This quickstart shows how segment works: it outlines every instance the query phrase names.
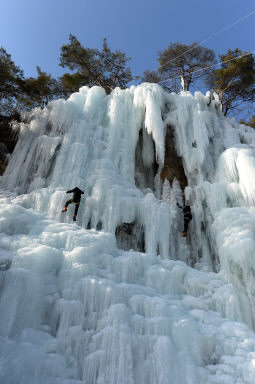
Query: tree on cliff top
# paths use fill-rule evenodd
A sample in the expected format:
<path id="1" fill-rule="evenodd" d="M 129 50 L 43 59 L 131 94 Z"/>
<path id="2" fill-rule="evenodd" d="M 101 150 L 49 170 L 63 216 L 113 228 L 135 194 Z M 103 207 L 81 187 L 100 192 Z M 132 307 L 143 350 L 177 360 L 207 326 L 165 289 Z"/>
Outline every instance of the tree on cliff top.
<path id="1" fill-rule="evenodd" d="M 39 66 L 37 66 L 37 72 L 38 76 L 34 78 L 35 77 L 30 77 L 25 80 L 22 85 L 23 93 L 23 102 L 25 107 L 31 108 L 39 106 L 43 107 L 50 101 L 57 98 L 62 96 L 62 92 L 61 87 L 59 82 L 49 74 L 41 70 Z"/>
<path id="2" fill-rule="evenodd" d="M 17 66 L 15 64 L 11 58 L 11 55 L 7 53 L 5 49 L 1 46 L 0 51 L 0 114 L 5 115 L 11 115 L 29 109 L 36 107 L 44 107 L 49 101 L 62 96 L 63 94 L 60 83 L 49 74 L 43 72 L 38 66 L 37 69 L 38 77 L 25 78 L 22 70 Z"/>
<path id="3" fill-rule="evenodd" d="M 207 76 L 211 69 L 207 68 L 215 63 L 215 53 L 211 50 L 207 48 L 201 46 L 195 42 L 190 45 L 181 44 L 181 43 L 176 42 L 174 43 L 170 43 L 169 47 L 162 52 L 159 52 L 158 56 L 158 60 L 160 64 L 158 71 L 161 75 L 163 81 L 164 79 L 182 77 L 183 81 L 183 87 L 185 91 L 189 90 L 191 83 L 204 77 Z"/>
<path id="4" fill-rule="evenodd" d="M 3 47 L 0 47 L 0 114 L 5 114 L 7 115 L 12 114 L 17 104 L 18 100 L 21 96 L 21 91 L 20 87 L 22 82 L 24 78 L 23 71 L 19 67 L 15 65 L 11 58 L 11 55 L 7 53 Z"/>
<path id="5" fill-rule="evenodd" d="M 229 111 L 236 109 L 245 103 L 251 103 L 255 101 L 255 64 L 254 55 L 242 53 L 242 51 L 237 48 L 233 50 L 228 50 L 226 54 L 223 55 L 219 55 L 221 62 L 222 60 L 221 68 L 215 70 L 212 76 L 208 79 L 209 85 L 213 88 L 215 93 L 218 95 L 221 102 L 224 115 L 227 115 Z M 243 55 L 246 56 L 239 57 Z"/>
<path id="6" fill-rule="evenodd" d="M 130 58 L 127 58 L 125 54 L 118 50 L 114 52 L 111 51 L 105 38 L 103 41 L 103 46 L 101 51 L 97 49 L 84 48 L 75 36 L 70 34 L 69 39 L 70 43 L 61 47 L 60 66 L 68 68 L 75 73 L 65 73 L 60 79 L 62 83 L 64 91 L 68 93 L 76 91 L 83 85 L 92 86 L 97 85 L 103 87 L 109 94 L 115 87 L 126 88 L 129 81 L 131 81 L 132 77 L 130 69 L 125 67 Z"/>

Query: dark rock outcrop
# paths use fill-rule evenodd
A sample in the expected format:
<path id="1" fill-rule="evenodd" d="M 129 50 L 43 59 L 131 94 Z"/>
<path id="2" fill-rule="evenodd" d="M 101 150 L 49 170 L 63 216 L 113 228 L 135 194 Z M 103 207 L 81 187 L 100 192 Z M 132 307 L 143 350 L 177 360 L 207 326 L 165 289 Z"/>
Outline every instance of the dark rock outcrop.
<path id="1" fill-rule="evenodd" d="M 151 138 L 151 144 L 153 148 L 154 153 L 152 162 L 151 162 L 150 166 L 144 164 L 142 153 L 143 151 L 143 144 L 144 136 L 147 136 L 147 139 L 149 139 L 150 135 L 148 135 L 145 129 L 141 129 L 139 133 L 139 138 L 136 149 L 135 156 L 135 182 L 137 187 L 141 189 L 150 188 L 153 192 L 155 189 L 154 180 L 156 175 L 158 171 L 158 165 L 156 161 L 155 144 Z"/>
<path id="2" fill-rule="evenodd" d="M 188 183 L 184 170 L 183 165 L 182 158 L 178 156 L 175 147 L 174 137 L 174 133 L 173 129 L 169 126 L 167 127 L 166 138 L 165 157 L 164 162 L 164 166 L 162 169 L 160 175 L 163 183 L 166 178 L 170 182 L 171 186 L 175 177 L 179 181 L 181 189 L 184 190 Z"/>
<path id="3" fill-rule="evenodd" d="M 115 232 L 116 240 L 118 248 L 126 250 L 134 249 L 132 250 L 136 251 L 145 252 L 145 245 L 144 232 L 143 227 L 136 222 L 131 222 L 133 223 L 123 223 L 117 227 Z"/>
<path id="4" fill-rule="evenodd" d="M 8 160 L 9 155 L 12 153 L 15 147 L 17 140 L 17 131 L 12 129 L 12 125 L 13 121 L 20 122 L 20 115 L 4 116 L 0 115 L 0 176 L 4 173 Z"/>

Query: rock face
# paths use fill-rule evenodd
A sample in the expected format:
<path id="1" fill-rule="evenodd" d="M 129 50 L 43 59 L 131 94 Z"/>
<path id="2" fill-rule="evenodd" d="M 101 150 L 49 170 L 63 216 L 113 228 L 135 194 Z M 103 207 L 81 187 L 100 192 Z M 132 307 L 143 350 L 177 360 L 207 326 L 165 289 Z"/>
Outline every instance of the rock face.
<path id="1" fill-rule="evenodd" d="M 166 134 L 164 166 L 161 171 L 160 176 L 163 184 L 166 178 L 172 186 L 172 184 L 175 178 L 177 179 L 183 192 L 188 183 L 187 178 L 185 174 L 182 159 L 177 153 L 175 147 L 174 131 L 172 127 L 168 125 Z M 145 251 L 144 236 L 144 232 L 142 227 L 133 221 L 132 223 L 123 223 L 116 228 L 115 234 L 118 247 L 125 250 L 134 249 L 132 250 L 144 252 Z M 154 159 L 152 162 L 150 167 L 146 167 L 143 163 L 142 157 L 143 139 L 142 131 L 140 131 L 136 152 L 136 184 L 138 188 L 151 188 L 154 192 L 155 188 L 155 180 L 158 170 L 158 165 L 156 160 L 155 147 L 154 150 Z"/>
<path id="2" fill-rule="evenodd" d="M 1 176 L 4 172 L 8 161 L 9 154 L 13 152 L 15 146 L 17 141 L 17 132 L 13 130 L 12 126 L 12 122 L 15 121 L 20 121 L 20 116 L 18 115 L 6 116 L 1 116 L 0 114 L 0 174 Z"/>
<path id="3" fill-rule="evenodd" d="M 145 252 L 145 248 L 144 231 L 141 225 L 137 224 L 139 223 L 131 222 L 133 223 L 124 223 L 122 224 L 117 227 L 115 232 L 116 240 L 118 248 L 126 250 L 134 249 L 132 250 L 136 251 Z"/>
<path id="4" fill-rule="evenodd" d="M 184 190 L 188 183 L 184 170 L 183 165 L 182 158 L 178 156 L 175 147 L 174 136 L 174 132 L 172 127 L 168 126 L 166 136 L 166 146 L 164 163 L 164 167 L 163 167 L 160 175 L 163 182 L 166 178 L 172 186 L 173 179 L 175 178 L 179 181 L 181 189 Z"/>

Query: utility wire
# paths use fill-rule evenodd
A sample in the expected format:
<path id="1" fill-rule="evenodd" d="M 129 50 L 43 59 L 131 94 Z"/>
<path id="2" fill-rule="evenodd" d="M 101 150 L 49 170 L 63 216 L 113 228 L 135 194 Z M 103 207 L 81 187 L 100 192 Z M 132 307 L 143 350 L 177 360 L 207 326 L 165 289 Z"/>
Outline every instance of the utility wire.
<path id="1" fill-rule="evenodd" d="M 222 64 L 235 60 L 236 60 L 249 55 L 253 55 L 255 54 L 255 50 L 248 53 L 246 53 L 237 57 L 232 58 L 224 61 L 221 61 L 206 67 L 198 69 L 192 72 L 189 72 L 189 75 L 195 73 L 200 72 L 205 70 L 216 66 Z M 177 79 L 181 77 L 181 75 L 179 75 L 175 77 L 171 77 L 162 81 L 161 81 L 156 84 L 160 84 L 165 82 L 171 80 Z"/>
<path id="2" fill-rule="evenodd" d="M 180 57 L 193 50 L 197 47 L 206 42 L 216 37 L 222 33 L 233 27 L 235 25 L 236 25 L 242 21 L 255 14 L 255 10 L 250 13 L 244 16 L 233 23 L 213 34 L 204 40 L 200 42 L 199 42 L 181 54 L 165 63 L 158 68 L 147 72 L 148 74 L 154 72 L 170 63 Z"/>

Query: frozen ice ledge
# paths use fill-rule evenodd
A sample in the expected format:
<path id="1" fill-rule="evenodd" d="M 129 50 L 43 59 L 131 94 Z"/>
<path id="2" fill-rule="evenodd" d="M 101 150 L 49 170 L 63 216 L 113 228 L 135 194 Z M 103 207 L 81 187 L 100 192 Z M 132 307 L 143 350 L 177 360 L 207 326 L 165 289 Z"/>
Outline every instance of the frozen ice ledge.
<path id="1" fill-rule="evenodd" d="M 209 94 L 194 93 L 167 94 L 158 85 L 145 83 L 125 90 L 117 89 L 108 96 L 100 87 L 84 87 L 68 99 L 52 102 L 44 110 L 34 110 L 20 126 L 20 136 L 5 173 L 0 179 L 0 384 L 226 384 L 255 384 L 255 283 L 254 279 L 255 237 L 255 132 L 252 128 L 238 125 L 233 119 L 227 119 L 222 115 L 219 102 Z M 69 206 L 68 213 L 60 213 L 68 197 L 64 192 L 77 186 L 84 191 L 76 225 L 72 223 L 73 206 Z M 181 203 L 185 197 L 191 206 L 193 216 L 187 239 L 181 237 L 183 219 L 176 205 L 176 198 Z"/>

